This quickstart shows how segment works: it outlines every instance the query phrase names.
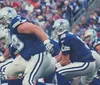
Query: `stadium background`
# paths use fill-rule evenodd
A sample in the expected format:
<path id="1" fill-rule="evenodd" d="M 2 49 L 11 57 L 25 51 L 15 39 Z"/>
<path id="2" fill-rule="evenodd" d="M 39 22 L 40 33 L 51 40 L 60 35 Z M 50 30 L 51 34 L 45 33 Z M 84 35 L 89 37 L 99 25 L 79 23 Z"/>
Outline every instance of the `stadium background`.
<path id="1" fill-rule="evenodd" d="M 54 22 L 54 21 L 60 18 L 64 18 L 69 20 L 67 21 L 69 21 L 71 26 L 70 31 L 74 33 L 83 39 L 84 38 L 84 34 L 87 29 L 92 29 L 96 30 L 98 38 L 99 36 L 100 38 L 100 0 L 0 0 L 0 9 L 6 6 L 10 6 L 16 9 L 17 13 L 25 17 L 26 18 L 27 18 L 35 24 L 41 26 L 44 31 L 51 37 L 53 29 L 52 30 L 52 26 Z"/>

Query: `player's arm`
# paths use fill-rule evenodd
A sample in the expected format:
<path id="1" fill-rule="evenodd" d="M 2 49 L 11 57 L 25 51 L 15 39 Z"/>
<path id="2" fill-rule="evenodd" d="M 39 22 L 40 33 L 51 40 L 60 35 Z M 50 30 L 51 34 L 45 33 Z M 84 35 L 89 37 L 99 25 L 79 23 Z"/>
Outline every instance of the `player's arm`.
<path id="1" fill-rule="evenodd" d="M 0 62 L 2 62 L 9 58 L 10 54 L 9 55 L 9 50 L 10 49 L 6 48 L 4 53 L 1 57 L 0 55 Z"/>
<path id="2" fill-rule="evenodd" d="M 93 46 L 98 53 L 99 55 L 100 53 L 100 40 L 96 41 L 93 45 Z"/>
<path id="3" fill-rule="evenodd" d="M 70 43 L 69 45 L 66 41 L 66 45 L 65 42 L 61 42 L 63 43 L 59 43 L 61 47 L 61 51 L 59 55 L 61 58 L 61 60 L 56 64 L 56 68 L 58 68 L 69 64 L 70 62 Z"/>
<path id="4" fill-rule="evenodd" d="M 62 66 L 64 66 L 68 64 L 69 64 L 70 59 L 69 61 L 70 54 L 69 56 L 69 54 L 67 55 L 61 55 L 62 58 L 60 62 Z"/>
<path id="5" fill-rule="evenodd" d="M 63 53 L 60 51 L 59 54 L 54 57 L 57 61 L 58 62 L 60 62 L 62 58 L 61 54 Z"/>
<path id="6" fill-rule="evenodd" d="M 61 59 L 56 65 L 56 68 L 60 68 L 61 67 L 69 64 L 70 62 L 70 54 L 67 55 L 63 55 L 61 52 L 60 55 L 59 55 Z"/>
<path id="7" fill-rule="evenodd" d="M 47 51 L 51 53 L 53 52 L 53 44 L 51 44 L 50 40 L 48 38 L 47 34 L 43 31 L 41 27 L 38 26 L 28 22 L 24 22 L 24 23 L 19 25 L 17 29 L 19 33 L 31 34 L 35 34 L 40 40 L 42 40 L 45 46 Z"/>
<path id="8" fill-rule="evenodd" d="M 46 40 L 48 40 L 48 38 L 47 34 L 43 31 L 41 27 L 38 26 L 28 22 L 24 22 L 23 24 L 19 25 L 17 29 L 19 33 L 33 34 L 34 34 L 44 42 Z"/>
<path id="9" fill-rule="evenodd" d="M 5 59 L 8 59 L 10 55 L 9 50 L 10 49 L 6 48 L 4 54 L 3 55 Z"/>
<path id="10" fill-rule="evenodd" d="M 100 45 L 97 45 L 95 48 L 100 55 Z"/>

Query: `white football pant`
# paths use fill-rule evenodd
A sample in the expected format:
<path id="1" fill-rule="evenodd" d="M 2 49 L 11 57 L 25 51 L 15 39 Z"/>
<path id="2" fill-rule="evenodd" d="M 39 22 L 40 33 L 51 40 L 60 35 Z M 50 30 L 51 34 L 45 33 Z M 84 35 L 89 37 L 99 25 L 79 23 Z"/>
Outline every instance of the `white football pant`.
<path id="1" fill-rule="evenodd" d="M 13 62 L 8 65 L 5 70 L 5 75 L 8 77 L 12 77 L 16 76 L 20 73 L 24 72 L 27 65 L 27 62 L 29 62 L 24 59 L 23 59 L 20 55 L 14 59 Z"/>
<path id="2" fill-rule="evenodd" d="M 81 83 L 84 85 L 88 85 L 92 80 L 94 76 L 100 67 L 100 55 L 94 51 L 92 51 L 92 54 L 95 59 L 95 61 L 93 62 L 77 62 L 71 63 L 67 65 L 57 69 L 56 72 L 57 72 L 62 75 L 66 77 L 66 79 L 72 79 L 72 78 L 81 76 Z"/>
<path id="3" fill-rule="evenodd" d="M 51 54 L 45 52 L 43 53 L 37 54 L 33 56 L 32 57 L 29 61 L 25 70 L 25 76 L 23 81 L 23 85 L 33 85 L 34 83 L 35 82 L 40 78 L 47 76 L 55 71 L 55 62 L 52 57 Z"/>

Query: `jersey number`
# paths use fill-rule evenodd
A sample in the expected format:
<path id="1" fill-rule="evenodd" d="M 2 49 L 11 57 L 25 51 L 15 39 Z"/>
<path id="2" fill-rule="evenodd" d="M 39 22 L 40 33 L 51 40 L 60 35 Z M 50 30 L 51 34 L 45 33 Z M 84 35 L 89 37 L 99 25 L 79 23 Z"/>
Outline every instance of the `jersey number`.
<path id="1" fill-rule="evenodd" d="M 11 46 L 13 46 L 15 48 L 19 51 L 21 51 L 23 49 L 24 45 L 24 43 L 18 39 L 19 38 L 15 35 L 12 35 L 12 41 Z"/>

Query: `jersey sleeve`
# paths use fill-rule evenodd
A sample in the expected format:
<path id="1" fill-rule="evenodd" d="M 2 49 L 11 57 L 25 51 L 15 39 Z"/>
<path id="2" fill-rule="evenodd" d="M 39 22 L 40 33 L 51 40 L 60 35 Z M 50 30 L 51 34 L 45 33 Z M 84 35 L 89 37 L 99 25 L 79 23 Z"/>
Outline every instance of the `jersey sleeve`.
<path id="1" fill-rule="evenodd" d="M 50 41 L 54 46 L 53 45 L 53 50 L 54 50 L 52 54 L 53 57 L 59 54 L 60 50 L 59 44 L 55 41 L 51 39 Z"/>
<path id="2" fill-rule="evenodd" d="M 14 48 L 10 43 L 9 46 L 9 51 L 11 56 L 13 56 L 17 55 L 18 51 L 16 48 Z"/>
<path id="3" fill-rule="evenodd" d="M 27 21 L 27 19 L 20 16 L 16 16 L 12 21 L 11 24 L 13 29 L 14 28 L 15 28 L 21 24 Z"/>
<path id="4" fill-rule="evenodd" d="M 70 54 L 70 44 L 69 40 L 65 37 L 61 39 L 59 43 L 61 50 L 63 55 L 67 55 Z"/>

